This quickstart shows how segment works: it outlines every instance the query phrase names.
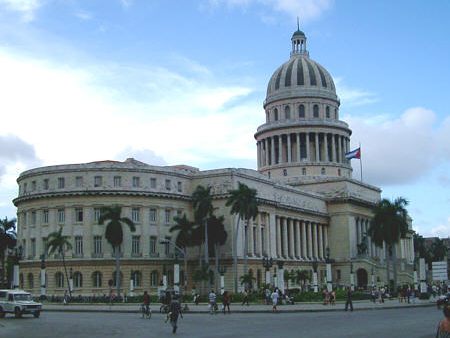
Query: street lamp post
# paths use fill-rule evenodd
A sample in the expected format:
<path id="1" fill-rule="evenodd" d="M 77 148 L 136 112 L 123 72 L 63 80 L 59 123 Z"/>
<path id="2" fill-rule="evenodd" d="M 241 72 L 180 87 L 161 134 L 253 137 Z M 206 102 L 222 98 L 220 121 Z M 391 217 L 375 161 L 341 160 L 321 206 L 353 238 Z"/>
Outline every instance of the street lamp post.
<path id="1" fill-rule="evenodd" d="M 315 261 L 313 263 L 312 261 L 313 273 L 313 283 L 314 293 L 317 293 L 318 291 L 318 278 L 317 273 L 318 263 L 319 262 Z"/>
<path id="2" fill-rule="evenodd" d="M 72 266 L 69 271 L 69 294 L 72 295 L 73 291 L 73 271 Z M 117 281 L 116 282 L 117 284 Z"/>
<path id="3" fill-rule="evenodd" d="M 278 286 L 284 296 L 285 291 L 284 274 L 284 270 L 283 265 L 284 267 L 284 261 L 280 260 L 277 261 L 278 271 L 278 279 L 277 277 L 278 282 Z"/>
<path id="4" fill-rule="evenodd" d="M 354 285 L 355 287 L 354 279 L 353 264 L 351 261 L 350 266 L 350 285 L 351 291 L 354 291 Z"/>
<path id="5" fill-rule="evenodd" d="M 374 268 L 372 265 L 371 272 L 371 286 L 373 290 L 375 286 L 375 277 L 374 272 Z"/>
<path id="6" fill-rule="evenodd" d="M 220 273 L 220 290 L 222 296 L 224 292 L 224 275 L 226 272 L 226 267 L 222 265 L 221 264 L 218 268 L 218 272 Z"/>
<path id="7" fill-rule="evenodd" d="M 129 292 L 130 297 L 134 296 L 134 281 L 133 274 L 134 276 L 134 271 L 131 271 L 130 274 L 130 294 Z"/>
<path id="8" fill-rule="evenodd" d="M 40 293 L 41 299 L 45 299 L 46 295 L 46 273 L 45 256 L 43 253 L 41 256 L 41 267 L 40 276 L 41 288 Z"/>
<path id="9" fill-rule="evenodd" d="M 419 253 L 417 252 L 415 252 L 414 263 L 414 270 L 413 274 L 414 290 L 417 291 L 418 289 L 418 280 L 417 265 L 419 257 Z"/>
<path id="10" fill-rule="evenodd" d="M 169 244 L 173 245 L 175 249 L 179 251 L 183 255 L 184 261 L 184 286 L 186 292 L 187 290 L 188 273 L 187 260 L 187 250 L 182 248 L 177 245 L 172 241 L 168 239 L 159 240 L 161 244 Z M 176 263 L 174 267 L 174 283 L 176 280 L 176 278 L 178 278 L 178 283 L 179 285 L 179 266 L 177 262 Z M 175 278 L 176 272 L 176 266 L 178 266 L 178 277 L 176 277 Z M 176 258 L 178 257 L 176 254 Z"/>
<path id="11" fill-rule="evenodd" d="M 326 270 L 327 288 L 328 292 L 332 292 L 332 273 L 331 266 L 330 253 L 330 249 L 328 246 L 325 251 L 326 251 Z"/>
<path id="12" fill-rule="evenodd" d="M 265 269 L 265 283 L 268 285 L 272 284 L 271 283 L 271 274 L 270 270 L 273 265 L 273 259 L 266 256 L 265 255 L 262 259 L 262 264 Z"/>

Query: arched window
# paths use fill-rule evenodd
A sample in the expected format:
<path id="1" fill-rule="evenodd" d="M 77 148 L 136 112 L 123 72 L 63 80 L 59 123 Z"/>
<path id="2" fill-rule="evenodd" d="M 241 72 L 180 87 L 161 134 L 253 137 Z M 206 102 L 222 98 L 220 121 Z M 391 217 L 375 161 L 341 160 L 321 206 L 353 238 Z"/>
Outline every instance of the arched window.
<path id="1" fill-rule="evenodd" d="M 133 281 L 134 287 L 141 287 L 142 281 L 142 273 L 139 271 L 133 271 L 132 275 L 132 279 Z"/>
<path id="2" fill-rule="evenodd" d="M 299 118 L 305 118 L 305 107 L 302 103 L 299 107 Z"/>
<path id="3" fill-rule="evenodd" d="M 330 109 L 328 105 L 326 108 L 326 118 L 330 118 Z"/>
<path id="4" fill-rule="evenodd" d="M 150 285 L 153 287 L 157 287 L 159 283 L 159 280 L 158 271 L 155 270 L 151 272 L 150 277 Z"/>
<path id="5" fill-rule="evenodd" d="M 78 272 L 78 271 L 73 274 L 73 283 L 75 288 L 81 288 L 83 285 L 83 281 L 81 272 Z"/>
<path id="6" fill-rule="evenodd" d="M 338 169 L 338 176 L 341 176 L 341 169 Z"/>
<path id="7" fill-rule="evenodd" d="M 283 169 L 283 176 L 287 176 L 287 169 Z"/>
<path id="8" fill-rule="evenodd" d="M 325 168 L 321 168 L 321 175 L 325 175 L 326 173 L 326 169 Z"/>
<path id="9" fill-rule="evenodd" d="M 20 273 L 19 278 L 19 287 L 22 289 L 24 289 L 24 277 L 23 273 Z"/>
<path id="10" fill-rule="evenodd" d="M 288 120 L 290 119 L 290 108 L 289 106 L 285 106 L 285 119 Z"/>
<path id="11" fill-rule="evenodd" d="M 57 288 L 64 288 L 64 274 L 61 272 L 56 272 L 55 277 L 55 284 Z"/>
<path id="12" fill-rule="evenodd" d="M 114 271 L 112 275 L 113 285 L 113 286 L 117 286 L 116 279 L 116 272 Z M 120 285 L 123 286 L 123 276 L 122 272 L 120 272 L 120 276 L 119 277 L 121 282 Z"/>
<path id="13" fill-rule="evenodd" d="M 313 117 L 315 118 L 319 118 L 319 107 L 318 105 L 314 105 L 313 108 Z"/>
<path id="14" fill-rule="evenodd" d="M 27 277 L 28 282 L 28 286 L 31 290 L 32 289 L 34 288 L 34 277 L 32 273 L 29 273 Z"/>
<path id="15" fill-rule="evenodd" d="M 92 283 L 93 287 L 97 288 L 102 287 L 102 273 L 99 271 L 95 271 L 92 275 Z"/>
<path id="16" fill-rule="evenodd" d="M 302 175 L 306 175 L 306 168 L 302 168 Z"/>
<path id="17" fill-rule="evenodd" d="M 273 113 L 274 115 L 274 121 L 278 121 L 278 110 L 279 109 L 275 108 Z"/>

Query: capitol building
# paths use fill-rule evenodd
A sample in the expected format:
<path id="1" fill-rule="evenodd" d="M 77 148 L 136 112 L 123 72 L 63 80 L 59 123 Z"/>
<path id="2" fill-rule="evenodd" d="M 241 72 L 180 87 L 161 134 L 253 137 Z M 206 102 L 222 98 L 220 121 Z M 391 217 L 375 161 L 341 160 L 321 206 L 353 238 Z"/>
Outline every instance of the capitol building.
<path id="1" fill-rule="evenodd" d="M 132 278 L 135 293 L 141 294 L 145 289 L 154 294 L 163 279 L 171 286 L 174 282 L 175 248 L 172 244 L 177 234 L 169 231 L 176 217 L 185 214 L 193 220 L 192 194 L 198 185 L 211 187 L 216 215 L 223 215 L 228 238 L 221 249 L 220 263 L 227 269 L 224 273 L 225 290 L 233 290 L 232 254 L 238 255 L 238 276 L 244 275 L 244 256 L 248 257 L 248 265 L 256 279 L 254 287 L 262 286 L 268 277 L 273 285 L 277 283 L 277 261 L 283 262 L 283 270 L 316 270 L 319 287 L 326 283 L 326 261 L 331 263 L 332 284 L 336 286 L 351 285 L 362 288 L 387 284 L 385 248 L 376 247 L 367 234 L 373 207 L 380 199 L 381 192 L 379 188 L 352 178 L 352 166 L 345 156 L 350 150 L 351 127 L 340 119 L 339 102 L 332 76 L 324 67 L 309 57 L 306 34 L 297 29 L 292 36 L 290 59 L 277 68 L 270 78 L 264 103 L 265 122 L 255 131 L 257 169 L 227 168 L 203 171 L 187 165 L 155 166 L 130 158 L 123 161 L 103 161 L 42 167 L 25 171 L 18 176 L 19 193 L 13 204 L 17 207 L 18 239 L 24 254 L 20 267 L 20 286 L 38 295 L 41 287 L 41 256 L 46 250 L 47 236 L 61 227 L 73 246 L 66 253 L 67 265 L 72 271 L 74 295 L 109 294 L 108 281 L 114 278 L 115 266 L 112 248 L 105 238 L 105 226 L 98 224 L 101 207 L 116 205 L 122 206 L 122 214 L 136 223 L 136 231 L 131 233 L 125 225 L 121 256 L 122 291 L 128 293 Z M 248 226 L 239 228 L 237 246 L 233 242 L 237 220 L 225 204 L 230 191 L 238 187 L 239 182 L 257 190 L 259 203 L 259 214 Z M 62 295 L 67 289 L 61 259 L 57 256 L 45 255 L 46 295 Z M 414 254 L 411 227 L 407 236 L 396 245 L 399 283 L 412 282 Z M 187 252 L 187 275 L 184 265 L 180 264 L 182 284 L 186 275 L 188 291 L 194 286 L 193 273 L 198 267 L 198 250 L 194 247 Z M 262 263 L 265 256 L 275 261 L 268 274 Z M 357 250 L 364 241 L 368 250 Z"/>

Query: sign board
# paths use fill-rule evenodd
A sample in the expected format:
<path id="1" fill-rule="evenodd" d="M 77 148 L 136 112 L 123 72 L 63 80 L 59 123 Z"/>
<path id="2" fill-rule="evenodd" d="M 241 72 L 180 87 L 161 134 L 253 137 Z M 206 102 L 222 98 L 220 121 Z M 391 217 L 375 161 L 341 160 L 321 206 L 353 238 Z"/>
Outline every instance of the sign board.
<path id="1" fill-rule="evenodd" d="M 444 281 L 448 280 L 447 263 L 447 261 L 439 261 L 435 262 L 432 262 L 432 277 L 433 281 Z"/>

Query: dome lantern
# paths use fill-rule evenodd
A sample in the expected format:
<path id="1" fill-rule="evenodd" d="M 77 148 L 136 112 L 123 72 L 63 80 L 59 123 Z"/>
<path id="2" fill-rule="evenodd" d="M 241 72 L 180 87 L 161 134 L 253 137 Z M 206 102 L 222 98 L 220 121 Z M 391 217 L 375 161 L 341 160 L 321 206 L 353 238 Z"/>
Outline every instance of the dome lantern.
<path id="1" fill-rule="evenodd" d="M 299 28 L 299 19 L 297 16 L 297 31 L 294 32 L 291 39 L 292 43 L 292 47 L 291 56 L 296 54 L 300 54 L 308 56 L 309 54 L 306 48 L 306 40 L 307 40 L 306 36 L 303 31 L 302 32 Z"/>

